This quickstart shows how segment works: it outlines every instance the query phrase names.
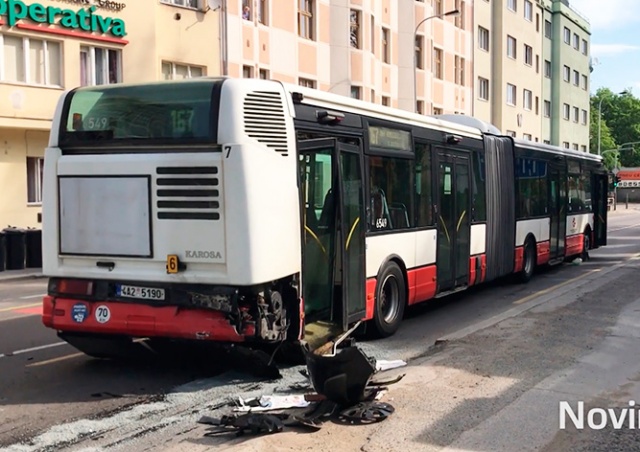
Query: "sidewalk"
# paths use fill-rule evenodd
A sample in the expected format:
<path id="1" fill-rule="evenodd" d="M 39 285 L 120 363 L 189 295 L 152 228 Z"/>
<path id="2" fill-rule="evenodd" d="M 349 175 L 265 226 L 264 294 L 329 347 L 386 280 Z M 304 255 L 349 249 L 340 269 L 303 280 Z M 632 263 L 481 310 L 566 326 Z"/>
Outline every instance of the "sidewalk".
<path id="1" fill-rule="evenodd" d="M 43 277 L 41 268 L 28 268 L 21 270 L 6 270 L 0 272 L 0 283 L 10 281 L 33 278 L 41 278 Z"/>

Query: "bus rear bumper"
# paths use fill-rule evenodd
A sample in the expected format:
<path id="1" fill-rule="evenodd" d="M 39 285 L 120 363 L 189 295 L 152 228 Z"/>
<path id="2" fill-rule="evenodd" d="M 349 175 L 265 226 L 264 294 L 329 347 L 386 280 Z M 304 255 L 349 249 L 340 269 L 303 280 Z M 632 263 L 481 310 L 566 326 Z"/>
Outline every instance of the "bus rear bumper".
<path id="1" fill-rule="evenodd" d="M 133 303 L 85 301 L 61 297 L 45 296 L 43 302 L 43 324 L 47 327 L 63 332 L 83 333 L 137 337 L 153 337 L 183 339 L 192 339 L 225 342 L 243 342 L 246 336 L 238 333 L 221 312 L 201 309 L 188 309 L 175 306 L 153 306 Z"/>

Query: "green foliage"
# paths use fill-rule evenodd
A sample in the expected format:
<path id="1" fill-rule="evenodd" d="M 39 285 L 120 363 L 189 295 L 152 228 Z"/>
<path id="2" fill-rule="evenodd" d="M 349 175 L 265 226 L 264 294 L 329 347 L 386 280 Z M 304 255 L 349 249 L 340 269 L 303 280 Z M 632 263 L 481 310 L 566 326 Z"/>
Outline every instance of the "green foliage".
<path id="1" fill-rule="evenodd" d="M 591 99 L 591 152 L 597 152 L 598 144 L 598 107 L 602 100 L 601 136 L 600 141 L 601 150 L 619 149 L 619 165 L 625 167 L 635 167 L 640 166 L 640 99 L 633 96 L 630 90 L 617 94 L 606 88 L 600 88 Z M 611 168 L 615 160 L 617 152 L 607 153 L 603 152 L 606 167 Z"/>

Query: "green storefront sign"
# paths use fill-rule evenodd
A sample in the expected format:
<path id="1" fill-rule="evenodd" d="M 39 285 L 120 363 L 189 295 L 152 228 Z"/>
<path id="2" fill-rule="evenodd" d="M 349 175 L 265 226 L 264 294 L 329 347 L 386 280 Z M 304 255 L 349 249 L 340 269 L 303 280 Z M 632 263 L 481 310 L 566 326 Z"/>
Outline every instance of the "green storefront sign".
<path id="1" fill-rule="evenodd" d="M 27 5 L 19 0 L 0 0 L 0 16 L 6 16 L 8 25 L 12 27 L 16 24 L 18 20 L 26 19 L 37 23 L 56 24 L 64 28 L 107 34 L 120 38 L 126 36 L 125 25 L 124 21 L 116 18 L 104 17 L 98 14 L 94 14 L 97 8 L 93 6 L 75 11 L 68 9 L 62 9 L 50 6 L 46 7 L 38 3 L 34 3 Z"/>

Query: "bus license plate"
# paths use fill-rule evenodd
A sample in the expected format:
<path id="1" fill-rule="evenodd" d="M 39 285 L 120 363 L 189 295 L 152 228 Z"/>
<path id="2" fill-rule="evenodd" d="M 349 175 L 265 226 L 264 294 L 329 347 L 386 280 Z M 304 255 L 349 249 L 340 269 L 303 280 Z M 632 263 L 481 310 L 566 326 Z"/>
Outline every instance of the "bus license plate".
<path id="1" fill-rule="evenodd" d="M 118 285 L 116 290 L 116 294 L 121 297 L 124 297 L 140 299 L 161 300 L 165 300 L 165 290 L 160 288 L 150 288 L 137 286 L 123 285 Z"/>

